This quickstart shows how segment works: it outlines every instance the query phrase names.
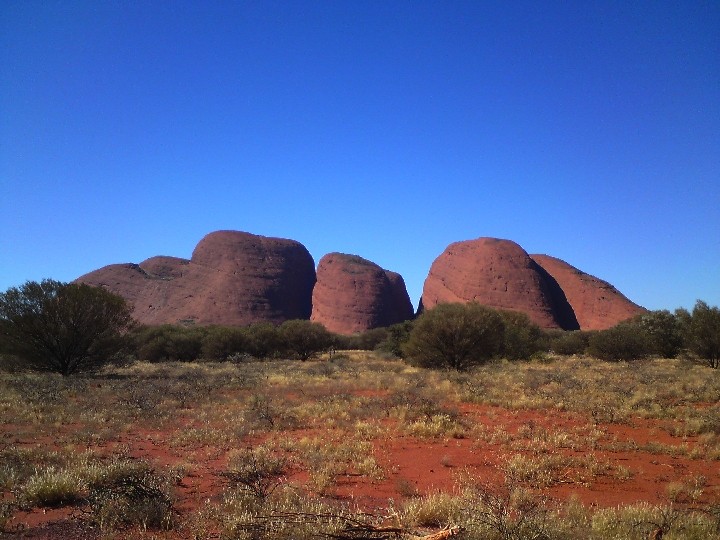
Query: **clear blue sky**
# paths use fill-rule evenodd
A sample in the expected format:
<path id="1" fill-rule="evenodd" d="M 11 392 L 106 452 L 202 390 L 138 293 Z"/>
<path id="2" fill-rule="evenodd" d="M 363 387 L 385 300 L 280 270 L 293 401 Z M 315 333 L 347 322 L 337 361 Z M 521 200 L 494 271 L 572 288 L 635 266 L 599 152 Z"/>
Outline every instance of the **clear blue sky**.
<path id="1" fill-rule="evenodd" d="M 65 281 L 107 264 L 140 261 L 157 254 L 189 257 L 195 244 L 208 232 L 225 228 L 302 241 L 316 260 L 332 250 L 358 254 L 403 275 L 415 306 L 431 263 L 450 242 L 488 236 L 513 239 L 531 253 L 548 253 L 612 283 L 632 300 L 651 309 L 691 307 L 698 298 L 720 305 L 720 2 L 618 1 L 324 1 L 290 2 L 4 0 L 0 10 L 0 290 L 46 276 Z"/>

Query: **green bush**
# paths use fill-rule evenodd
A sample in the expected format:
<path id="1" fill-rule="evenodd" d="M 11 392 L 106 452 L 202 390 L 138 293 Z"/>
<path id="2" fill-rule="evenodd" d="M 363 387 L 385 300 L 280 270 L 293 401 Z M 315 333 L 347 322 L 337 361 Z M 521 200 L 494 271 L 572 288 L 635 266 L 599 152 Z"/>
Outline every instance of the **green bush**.
<path id="1" fill-rule="evenodd" d="M 343 335 L 336 335 L 334 344 L 337 349 L 346 350 L 374 350 L 378 345 L 386 340 L 389 333 L 387 328 L 376 328 L 349 336 Z"/>
<path id="2" fill-rule="evenodd" d="M 635 360 L 649 355 L 651 350 L 650 339 L 644 331 L 638 325 L 630 323 L 622 323 L 612 328 L 594 333 L 589 339 L 588 354 L 604 360 L 618 361 L 623 360 Z"/>
<path id="3" fill-rule="evenodd" d="M 248 352 L 253 356 L 257 358 L 270 358 L 279 356 L 279 352 L 284 348 L 283 340 L 277 327 L 270 323 L 263 322 L 254 324 L 248 327 L 247 330 L 249 340 L 248 347 Z"/>
<path id="4" fill-rule="evenodd" d="M 203 342 L 207 329 L 200 327 L 187 327 L 172 325 L 164 325 L 155 327 L 145 327 L 137 331 L 134 335 L 135 348 L 138 358 L 151 362 L 166 361 L 193 361 L 200 357 L 202 353 Z"/>
<path id="5" fill-rule="evenodd" d="M 247 329 L 234 327 L 219 327 L 209 327 L 202 341 L 202 357 L 206 359 L 223 361 L 234 355 L 246 353 L 250 354 L 250 337 Z"/>
<path id="6" fill-rule="evenodd" d="M 502 353 L 506 358 L 515 360 L 520 359 L 529 359 L 533 354 L 542 350 L 541 340 L 542 336 L 542 332 L 538 326 L 531 322 L 529 317 L 524 313 L 513 311 L 500 311 L 504 325 L 504 335 L 503 340 Z"/>
<path id="7" fill-rule="evenodd" d="M 322 324 L 313 322 L 306 320 L 290 320 L 281 324 L 278 330 L 284 347 L 287 352 L 303 361 L 322 351 L 327 350 L 333 342 L 333 336 Z"/>
<path id="8" fill-rule="evenodd" d="M 588 347 L 590 338 L 592 334 L 591 332 L 577 330 L 573 331 L 564 331 L 550 338 L 550 348 L 554 353 L 564 355 L 579 355 L 585 353 Z"/>
<path id="9" fill-rule="evenodd" d="M 701 358 L 707 360 L 710 366 L 714 368 L 720 367 L 720 310 L 717 306 L 711 307 L 705 302 L 698 300 L 693 309 L 689 326 L 687 340 L 689 348 Z"/>
<path id="10" fill-rule="evenodd" d="M 682 333 L 680 324 L 676 316 L 667 310 L 657 310 L 648 312 L 640 315 L 631 320 L 628 324 L 636 325 L 648 338 L 649 353 L 667 358 L 675 358 L 682 348 L 684 339 Z"/>
<path id="11" fill-rule="evenodd" d="M 387 333 L 387 337 L 375 347 L 377 350 L 391 354 L 397 357 L 401 357 L 404 354 L 402 349 L 404 345 L 409 339 L 410 334 L 415 321 L 409 320 L 391 326 L 386 329 Z"/>
<path id="12" fill-rule="evenodd" d="M 502 315 L 496 310 L 474 303 L 467 304 L 441 304 L 425 312 L 416 319 L 408 339 L 403 349 L 406 358 L 413 363 L 422 367 L 449 368 L 463 370 L 488 360 L 502 351 L 505 335 L 505 326 Z"/>

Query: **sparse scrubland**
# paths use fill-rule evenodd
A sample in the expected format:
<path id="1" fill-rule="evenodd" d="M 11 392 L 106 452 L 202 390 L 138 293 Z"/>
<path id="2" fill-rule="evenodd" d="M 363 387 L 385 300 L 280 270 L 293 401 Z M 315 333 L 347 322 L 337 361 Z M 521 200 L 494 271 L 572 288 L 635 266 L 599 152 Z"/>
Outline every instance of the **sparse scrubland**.
<path id="1" fill-rule="evenodd" d="M 4 353 L 0 379 L 0 528 L 5 534 L 37 538 L 138 538 L 307 539 L 414 538 L 452 527 L 460 539 L 639 539 L 720 539 L 720 374 L 712 350 L 715 309 L 700 302 L 692 312 L 653 312 L 602 333 L 543 333 L 521 316 L 472 307 L 430 310 L 419 320 L 353 337 L 333 336 L 307 321 L 280 326 L 258 325 L 244 329 L 164 327 L 136 329 L 125 335 L 122 357 L 71 376 L 24 363 L 15 349 Z M 644 350 L 627 358 L 604 352 L 636 347 L 638 335 Z M 349 346 L 376 350 L 343 350 Z"/>
<path id="2" fill-rule="evenodd" d="M 85 532 L 108 538 L 145 537 L 188 538 L 393 538 L 392 530 L 419 536 L 447 526 L 463 526 L 463 538 L 643 538 L 659 527 L 667 538 L 720 538 L 720 378 L 717 370 L 686 359 L 658 359 L 609 363 L 586 357 L 543 356 L 527 362 L 492 361 L 463 372 L 419 368 L 376 352 L 342 351 L 307 362 L 288 360 L 224 362 L 137 362 L 75 379 L 48 373 L 3 373 L 0 381 L 2 525 L 5 531 L 53 530 L 53 523 L 71 522 Z"/>

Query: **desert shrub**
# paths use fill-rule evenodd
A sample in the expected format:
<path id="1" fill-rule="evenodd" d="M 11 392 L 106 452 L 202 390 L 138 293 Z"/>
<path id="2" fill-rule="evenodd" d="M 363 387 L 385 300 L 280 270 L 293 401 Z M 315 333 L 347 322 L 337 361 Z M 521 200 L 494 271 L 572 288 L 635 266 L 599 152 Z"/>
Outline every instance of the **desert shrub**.
<path id="1" fill-rule="evenodd" d="M 466 505 L 464 509 L 468 518 L 467 525 L 470 530 L 480 534 L 479 538 L 490 538 L 502 540 L 550 539 L 551 535 L 548 520 L 549 513 L 546 496 L 510 483 L 493 484 L 474 481 L 465 491 Z"/>
<path id="2" fill-rule="evenodd" d="M 644 540 L 650 538 L 680 538 L 688 540 L 702 540 L 718 538 L 718 530 L 713 528 L 711 521 L 705 516 L 703 512 L 693 511 L 673 505 L 653 505 L 643 502 L 630 505 L 596 510 L 592 515 L 590 521 L 592 534 L 591 538 L 621 538 L 631 540 Z"/>
<path id="3" fill-rule="evenodd" d="M 657 310 L 638 315 L 627 323 L 637 326 L 639 330 L 647 336 L 649 353 L 667 358 L 675 358 L 682 348 L 683 344 L 683 337 L 681 331 L 681 327 L 676 317 L 669 310 Z"/>
<path id="4" fill-rule="evenodd" d="M 263 446 L 252 449 L 243 449 L 232 453 L 228 460 L 228 469 L 222 475 L 229 480 L 233 486 L 245 490 L 254 497 L 264 500 L 272 494 L 276 489 L 282 485 L 282 476 L 286 473 L 287 459 L 273 451 L 273 449 Z"/>
<path id="5" fill-rule="evenodd" d="M 308 484 L 318 495 L 328 495 L 331 488 L 336 485 L 337 477 L 349 473 L 364 475 L 374 478 L 382 478 L 384 473 L 377 463 L 373 455 L 371 442 L 349 438 L 337 439 L 304 438 L 296 443 L 295 449 L 299 454 L 300 459 L 308 471 Z"/>
<path id="6" fill-rule="evenodd" d="M 391 326 L 386 328 L 387 334 L 386 338 L 376 346 L 376 350 L 391 354 L 396 357 L 400 357 L 403 355 L 402 348 L 408 340 L 415 321 L 409 320 Z"/>
<path id="7" fill-rule="evenodd" d="M 5 501 L 0 501 L 0 534 L 5 533 L 6 528 L 12 517 L 15 508 L 15 504 Z"/>
<path id="8" fill-rule="evenodd" d="M 308 359 L 316 354 L 329 348 L 333 341 L 333 337 L 331 333 L 327 331 L 322 324 L 313 322 L 306 320 L 290 320 L 282 323 L 278 329 L 285 349 L 287 352 L 303 361 Z"/>
<path id="9" fill-rule="evenodd" d="M 245 328 L 229 327 L 222 327 L 221 326 L 208 328 L 202 340 L 202 358 L 223 361 L 237 354 L 249 353 L 250 349 L 250 339 L 248 332 Z"/>
<path id="10" fill-rule="evenodd" d="M 501 351 L 504 339 L 504 320 L 498 311 L 475 303 L 467 304 L 441 304 L 425 312 L 416 319 L 408 340 L 402 349 L 408 361 L 423 367 L 448 368 L 463 370 L 492 358 Z"/>
<path id="11" fill-rule="evenodd" d="M 208 509 L 209 514 L 220 526 L 222 538 L 244 540 L 256 539 L 271 540 L 314 540 L 320 538 L 355 539 L 371 539 L 390 538 L 386 533 L 380 534 L 373 527 L 380 524 L 381 520 L 371 515 L 350 511 L 319 499 L 304 496 L 297 486 L 284 486 L 271 496 L 263 500 L 254 497 L 245 490 L 230 490 L 226 492 L 220 504 Z"/>
<path id="12" fill-rule="evenodd" d="M 458 497 L 448 493 L 433 493 L 422 497 L 414 497 L 405 504 L 401 516 L 403 520 L 413 525 L 427 527 L 444 527 L 456 524 L 464 519 L 464 500 Z"/>
<path id="13" fill-rule="evenodd" d="M 513 311 L 506 311 L 500 311 L 504 325 L 504 330 L 502 350 L 502 354 L 509 359 L 528 359 L 535 353 L 541 351 L 541 343 L 542 333 L 539 327 L 530 321 L 529 317 L 524 313 Z"/>
<path id="14" fill-rule="evenodd" d="M 151 362 L 166 361 L 192 361 L 198 359 L 202 353 L 202 347 L 206 329 L 198 327 L 188 327 L 172 325 L 163 325 L 155 327 L 145 327 L 134 333 L 134 341 L 138 358 Z"/>
<path id="15" fill-rule="evenodd" d="M 706 360 L 711 367 L 716 368 L 720 367 L 720 310 L 717 306 L 711 307 L 705 302 L 698 300 L 693 309 L 689 325 L 687 339 L 688 347 L 699 357 Z"/>
<path id="16" fill-rule="evenodd" d="M 11 288 L 0 294 L 0 353 L 11 354 L 23 360 L 31 369 L 56 372 L 66 376 L 82 371 L 92 370 L 107 363 L 117 357 L 123 346 L 123 336 L 133 325 L 130 308 L 123 298 L 104 289 L 83 284 L 67 284 L 52 280 L 44 280 L 40 282 L 27 282 L 19 288 Z"/>
<path id="17" fill-rule="evenodd" d="M 248 327 L 247 331 L 249 339 L 248 348 L 251 355 L 257 358 L 269 358 L 277 356 L 284 346 L 282 337 L 277 326 L 270 323 L 262 322 L 264 323 L 256 323 Z"/>
<path id="18" fill-rule="evenodd" d="M 297 427 L 298 421 L 292 412 L 287 407 L 275 400 L 265 395 L 259 394 L 255 394 L 250 397 L 245 415 L 246 420 L 257 427 L 265 429 L 274 429 L 283 430 Z"/>
<path id="19" fill-rule="evenodd" d="M 593 333 L 577 330 L 575 331 L 564 331 L 555 336 L 550 339 L 550 349 L 557 354 L 568 355 L 579 355 L 585 353 L 589 343 L 590 337 Z"/>
<path id="20" fill-rule="evenodd" d="M 102 529 L 113 529 L 131 526 L 139 526 L 144 529 L 171 529 L 173 524 L 173 511 L 167 479 L 157 474 L 145 461 L 128 461 L 109 468 L 105 474 L 101 474 L 93 481 L 88 499 L 93 519 Z"/>
<path id="21" fill-rule="evenodd" d="M 650 340 L 647 335 L 638 325 L 630 323 L 621 323 L 612 328 L 594 333 L 589 340 L 588 353 L 601 359 L 614 361 L 623 360 L 635 360 L 649 355 L 651 350 Z"/>
<path id="22" fill-rule="evenodd" d="M 4 354 L 0 353 L 0 371 L 11 373 L 18 373 L 24 371 L 26 368 L 26 363 L 22 359 L 17 356 L 9 354 Z M 0 333 L 1 336 L 1 330 Z"/>
<path id="23" fill-rule="evenodd" d="M 452 415 L 446 414 L 437 414 L 427 418 L 420 418 L 410 423 L 407 427 L 407 431 L 414 436 L 419 437 L 437 438 L 442 437 L 449 437 L 458 439 L 465 438 L 467 430 L 465 425 Z"/>
<path id="24" fill-rule="evenodd" d="M 388 328 L 375 328 L 349 336 L 339 335 L 335 336 L 335 344 L 336 348 L 344 350 L 373 350 L 381 343 L 387 339 L 388 335 Z"/>
<path id="25" fill-rule="evenodd" d="M 0 450 L 0 489 L 18 491 L 31 478 L 39 474 L 41 470 L 51 468 L 55 469 L 62 465 L 62 461 L 57 454 L 12 445 Z"/>

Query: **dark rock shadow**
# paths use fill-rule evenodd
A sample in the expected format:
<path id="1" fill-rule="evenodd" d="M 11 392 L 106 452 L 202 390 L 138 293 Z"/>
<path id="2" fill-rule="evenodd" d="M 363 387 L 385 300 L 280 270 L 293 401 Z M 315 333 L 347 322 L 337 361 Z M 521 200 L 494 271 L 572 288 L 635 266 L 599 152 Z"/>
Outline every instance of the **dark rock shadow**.
<path id="1" fill-rule="evenodd" d="M 556 280 L 541 266 L 533 260 L 532 264 L 534 268 L 542 278 L 550 297 L 556 321 L 563 330 L 579 330 L 580 326 L 573 309 L 568 301 L 564 292 Z"/>

